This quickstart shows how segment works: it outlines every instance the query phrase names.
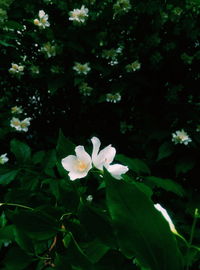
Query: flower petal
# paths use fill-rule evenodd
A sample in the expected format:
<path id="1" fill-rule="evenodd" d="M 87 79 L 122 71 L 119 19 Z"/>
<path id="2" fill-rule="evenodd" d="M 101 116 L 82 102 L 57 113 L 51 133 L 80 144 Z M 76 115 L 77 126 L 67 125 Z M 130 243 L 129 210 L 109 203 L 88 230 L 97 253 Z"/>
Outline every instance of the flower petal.
<path id="1" fill-rule="evenodd" d="M 114 178 L 119 179 L 121 179 L 121 174 L 124 174 L 129 170 L 127 166 L 124 166 L 119 164 L 115 164 L 113 165 L 109 165 L 107 168 L 107 169 L 111 174 Z"/>
<path id="2" fill-rule="evenodd" d="M 93 145 L 92 158 L 92 160 L 95 159 L 98 154 L 101 143 L 100 141 L 97 137 L 93 137 L 91 140 Z"/>
<path id="3" fill-rule="evenodd" d="M 77 159 L 84 162 L 85 163 L 90 165 L 91 166 L 90 168 L 92 167 L 91 163 L 92 161 L 90 155 L 85 151 L 84 146 L 78 146 L 75 148 L 76 156 L 77 154 Z"/>
<path id="4" fill-rule="evenodd" d="M 73 171 L 75 170 L 76 160 L 77 162 L 77 157 L 73 155 L 70 155 L 66 157 L 61 160 L 62 166 L 63 166 L 65 170 L 69 171 Z"/>
<path id="5" fill-rule="evenodd" d="M 116 154 L 116 149 L 110 145 L 109 145 L 99 152 L 98 158 L 100 166 L 102 166 L 103 168 L 103 166 L 107 168 L 114 159 L 114 158 Z"/>
<path id="6" fill-rule="evenodd" d="M 70 180 L 74 180 L 82 178 L 86 176 L 88 172 L 89 171 L 85 171 L 81 172 L 73 170 L 74 171 L 70 171 L 68 175 L 69 175 L 70 179 Z"/>

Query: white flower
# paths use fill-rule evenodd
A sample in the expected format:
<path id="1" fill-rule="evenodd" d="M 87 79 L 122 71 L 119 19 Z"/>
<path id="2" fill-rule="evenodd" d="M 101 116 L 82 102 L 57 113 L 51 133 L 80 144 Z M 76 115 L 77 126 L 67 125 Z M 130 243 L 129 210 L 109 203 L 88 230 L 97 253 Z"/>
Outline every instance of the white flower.
<path id="1" fill-rule="evenodd" d="M 182 129 L 183 130 L 177 131 L 174 133 L 172 133 L 172 142 L 174 142 L 176 144 L 180 143 L 181 144 L 188 145 L 188 143 L 192 141 L 191 139 L 186 132 Z"/>
<path id="2" fill-rule="evenodd" d="M 77 62 L 76 61 L 73 67 L 73 71 L 74 69 L 78 74 L 82 74 L 87 75 L 87 73 L 92 69 L 89 67 L 89 63 L 82 64 Z"/>
<path id="3" fill-rule="evenodd" d="M 126 68 L 127 72 L 133 72 L 134 70 L 134 72 L 140 69 L 141 67 L 141 63 L 137 60 L 132 63 L 127 65 Z"/>
<path id="4" fill-rule="evenodd" d="M 30 122 L 31 118 L 29 117 L 27 118 L 25 118 L 25 119 L 21 121 L 20 125 L 21 131 L 27 132 L 28 130 L 29 125 L 30 127 Z"/>
<path id="5" fill-rule="evenodd" d="M 13 117 L 10 122 L 10 126 L 14 128 L 19 131 L 21 130 L 20 123 L 21 125 L 21 121 L 17 118 Z"/>
<path id="6" fill-rule="evenodd" d="M 4 154 L 3 153 L 0 157 L 0 164 L 2 164 L 2 165 L 6 163 L 7 161 L 8 163 L 9 158 L 8 160 L 7 153 Z"/>
<path id="7" fill-rule="evenodd" d="M 129 167 L 118 164 L 110 165 L 113 161 L 116 154 L 116 149 L 110 145 L 109 145 L 99 152 L 100 147 L 101 143 L 99 139 L 97 137 L 93 137 L 91 140 L 93 145 L 92 157 L 92 161 L 95 167 L 100 170 L 103 170 L 103 166 L 104 167 L 110 172 L 113 177 L 117 179 L 121 179 L 121 175 L 126 173 L 128 170 L 128 168 Z"/>
<path id="8" fill-rule="evenodd" d="M 74 155 L 70 155 L 64 158 L 63 158 L 61 162 L 63 167 L 68 171 L 69 171 L 69 174 L 68 174 L 71 180 L 73 180 L 85 177 L 88 173 L 89 171 L 92 167 L 92 161 L 90 155 L 85 151 L 84 146 L 77 146 L 75 149 L 76 156 Z"/>
<path id="9" fill-rule="evenodd" d="M 18 131 L 22 131 L 27 132 L 28 130 L 28 126 L 29 128 L 31 118 L 29 117 L 30 118 L 25 118 L 25 119 L 21 121 L 17 118 L 13 117 L 10 122 L 10 126 L 14 128 Z"/>
<path id="10" fill-rule="evenodd" d="M 12 62 L 11 67 L 9 70 L 10 73 L 13 74 L 22 75 L 24 70 L 24 66 L 13 63 Z"/>
<path id="11" fill-rule="evenodd" d="M 69 20 L 74 21 L 80 23 L 84 23 L 86 18 L 88 17 L 88 11 L 90 11 L 86 8 L 84 7 L 86 6 L 82 5 L 81 9 L 74 9 L 74 10 L 69 12 L 70 18 L 69 16 Z"/>
<path id="12" fill-rule="evenodd" d="M 109 93 L 107 93 L 106 96 L 106 100 L 107 102 L 116 103 L 120 101 L 121 99 L 121 95 L 118 93 L 113 94 Z"/>
<path id="13" fill-rule="evenodd" d="M 22 107 L 20 106 L 21 107 L 15 106 L 11 108 L 11 113 L 14 114 L 19 114 L 23 112 Z"/>
<path id="14" fill-rule="evenodd" d="M 161 211 L 161 213 L 168 223 L 170 227 L 170 229 L 174 234 L 178 234 L 177 230 L 176 230 L 174 225 L 170 217 L 165 209 L 159 204 L 154 204 L 154 206 L 160 213 Z"/>
<path id="15" fill-rule="evenodd" d="M 42 45 L 44 46 L 41 47 L 41 51 L 49 58 L 56 55 L 56 45 L 54 45 L 49 42 L 46 43 Z"/>
<path id="16" fill-rule="evenodd" d="M 39 19 L 34 19 L 34 24 L 43 29 L 45 29 L 45 28 L 50 26 L 50 23 L 48 21 L 48 14 L 44 14 L 46 13 L 42 10 L 40 10 L 38 16 L 39 14 Z"/>

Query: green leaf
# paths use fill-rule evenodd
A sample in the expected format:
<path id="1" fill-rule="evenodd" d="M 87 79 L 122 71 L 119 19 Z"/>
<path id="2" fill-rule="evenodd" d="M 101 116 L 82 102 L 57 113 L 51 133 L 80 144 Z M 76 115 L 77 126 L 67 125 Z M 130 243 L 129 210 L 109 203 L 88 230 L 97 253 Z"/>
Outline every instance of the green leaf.
<path id="1" fill-rule="evenodd" d="M 123 164 L 129 167 L 129 169 L 130 169 L 140 175 L 141 174 L 149 174 L 151 173 L 149 167 L 140 159 L 135 158 L 133 159 L 127 157 L 121 154 L 120 154 L 116 156 L 116 160 L 120 161 Z"/>
<path id="2" fill-rule="evenodd" d="M 93 239 L 99 238 L 103 244 L 104 244 L 110 247 L 115 248 L 116 246 L 116 241 L 113 233 L 113 229 L 107 216 L 107 215 L 98 209 L 91 206 L 85 204 L 81 204 L 79 210 L 79 216 L 81 224 L 85 227 L 86 231 L 92 240 Z"/>
<path id="3" fill-rule="evenodd" d="M 59 230 L 59 227 L 57 221 L 50 216 L 45 213 L 35 210 L 31 211 L 23 210 L 18 211 L 18 212 L 11 215 L 11 219 L 16 226 L 18 230 L 23 230 L 24 233 L 31 238 L 37 240 L 46 240 L 51 238 L 54 237 Z"/>
<path id="4" fill-rule="evenodd" d="M 10 148 L 12 153 L 14 154 L 18 162 L 19 161 L 20 163 L 24 163 L 28 161 L 29 160 L 30 160 L 31 155 L 31 151 L 30 147 L 26 144 L 22 142 L 15 139 L 13 139 L 10 144 Z"/>
<path id="5" fill-rule="evenodd" d="M 116 181 L 105 171 L 107 205 L 114 225 L 121 250 L 124 255 L 129 258 L 133 258 L 135 256 L 144 267 L 148 267 L 152 270 L 182 270 L 182 263 L 180 254 L 175 237 L 171 232 L 168 224 L 161 214 L 155 208 L 152 201 L 142 192 L 137 187 L 132 184 L 129 184 L 122 181 Z"/>
<path id="6" fill-rule="evenodd" d="M 59 132 L 59 136 L 56 149 L 58 160 L 60 160 L 65 157 L 69 155 L 74 153 L 75 145 L 68 139 L 64 136 L 62 131 L 60 130 Z"/>
<path id="7" fill-rule="evenodd" d="M 168 157 L 173 153 L 174 149 L 174 148 L 172 144 L 168 142 L 164 142 L 159 148 L 158 152 L 158 156 L 156 160 L 156 161 L 160 161 L 160 160 Z"/>
<path id="8" fill-rule="evenodd" d="M 184 157 L 178 160 L 175 167 L 176 172 L 176 176 L 177 176 L 181 173 L 185 174 L 186 173 L 192 169 L 195 165 L 196 161 L 190 156 L 185 156 L 187 157 Z"/>
<path id="9" fill-rule="evenodd" d="M 10 249 L 9 250 L 3 262 L 6 268 L 6 270 L 14 270 L 12 269 L 18 270 L 22 270 L 26 268 L 33 260 L 33 258 L 26 254 L 21 248 L 15 246 Z"/>
<path id="10" fill-rule="evenodd" d="M 78 244 L 75 240 L 71 233 L 69 233 L 71 239 L 68 239 L 69 242 L 65 253 L 66 259 L 67 257 L 69 262 L 70 260 L 71 265 L 79 268 L 79 266 L 81 270 L 88 270 L 92 269 L 92 265 L 90 261 L 89 260 L 86 255 Z"/>
<path id="11" fill-rule="evenodd" d="M 87 243 L 83 248 L 84 252 L 92 263 L 96 263 L 106 254 L 109 249 L 109 247 L 105 245 L 97 239 L 96 239 L 91 242 Z"/>
<path id="12" fill-rule="evenodd" d="M 34 154 L 32 157 L 32 162 L 35 164 L 41 163 L 45 156 L 45 152 L 43 151 L 39 151 L 35 153 Z"/>
<path id="13" fill-rule="evenodd" d="M 185 191 L 182 187 L 182 186 L 175 182 L 170 179 L 166 179 L 152 176 L 148 176 L 144 178 L 146 180 L 154 186 L 161 188 L 167 191 L 170 191 L 176 194 L 181 197 L 185 195 Z"/>
<path id="14" fill-rule="evenodd" d="M 10 171 L 7 170 L 7 171 L 8 172 L 4 171 L 3 175 L 0 170 L 0 174 L 1 172 L 0 179 L 0 184 L 3 185 L 7 185 L 11 183 L 15 178 L 17 175 L 19 171 L 20 170 L 10 170 L 12 171 L 8 170 Z"/>

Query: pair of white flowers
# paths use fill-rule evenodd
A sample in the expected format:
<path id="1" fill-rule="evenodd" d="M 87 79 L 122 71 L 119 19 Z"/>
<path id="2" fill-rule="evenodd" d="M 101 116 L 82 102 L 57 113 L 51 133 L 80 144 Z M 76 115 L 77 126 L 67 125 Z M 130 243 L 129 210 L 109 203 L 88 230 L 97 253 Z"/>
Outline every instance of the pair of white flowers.
<path id="1" fill-rule="evenodd" d="M 50 26 L 50 23 L 48 21 L 48 14 L 47 14 L 42 10 L 40 10 L 38 14 L 39 18 L 40 19 L 34 19 L 34 21 L 33 21 L 35 25 L 37 25 L 39 28 L 44 29 L 45 29 L 45 28 Z"/>
<path id="2" fill-rule="evenodd" d="M 71 180 L 73 180 L 85 177 L 93 166 L 98 169 L 102 171 L 103 171 L 104 166 L 112 176 L 117 179 L 121 179 L 121 175 L 126 173 L 128 171 L 128 167 L 119 164 L 115 164 L 111 165 L 113 161 L 116 154 L 116 149 L 110 145 L 109 145 L 102 150 L 100 151 L 99 152 L 101 143 L 100 140 L 96 137 L 92 137 L 91 141 L 93 145 L 92 156 L 91 156 L 85 151 L 84 146 L 79 145 L 75 149 L 76 156 L 74 155 L 70 155 L 62 159 L 61 163 L 65 170 L 69 172 L 69 176 Z"/>
<path id="3" fill-rule="evenodd" d="M 28 128 L 30 125 L 31 118 L 30 117 L 26 118 L 25 119 L 21 121 L 21 120 L 15 117 L 13 117 L 10 122 L 10 126 L 14 128 L 18 131 L 20 131 L 27 132 L 28 130 Z"/>

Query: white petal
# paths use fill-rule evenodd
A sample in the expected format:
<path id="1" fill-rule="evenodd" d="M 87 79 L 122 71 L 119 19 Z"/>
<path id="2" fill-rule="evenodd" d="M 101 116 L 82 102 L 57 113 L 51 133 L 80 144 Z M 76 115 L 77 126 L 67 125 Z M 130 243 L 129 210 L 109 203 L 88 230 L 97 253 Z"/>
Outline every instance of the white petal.
<path id="1" fill-rule="evenodd" d="M 113 165 L 109 165 L 107 169 L 111 174 L 114 178 L 119 179 L 121 179 L 121 174 L 124 174 L 129 170 L 127 166 L 124 166 L 119 164 L 115 164 Z"/>
<path id="2" fill-rule="evenodd" d="M 98 159 L 100 166 L 102 165 L 103 166 L 107 168 L 114 159 L 114 158 L 116 154 L 116 149 L 110 145 L 109 145 L 99 152 Z"/>
<path id="3" fill-rule="evenodd" d="M 91 158 L 89 154 L 85 151 L 84 146 L 77 146 L 75 149 L 75 150 L 77 157 L 78 160 L 82 161 L 87 164 L 91 164 Z"/>
<path id="4" fill-rule="evenodd" d="M 40 10 L 39 13 L 39 18 L 42 18 L 45 14 L 46 13 L 42 10 Z"/>
<path id="5" fill-rule="evenodd" d="M 70 171 L 71 171 L 75 170 L 76 160 L 77 162 L 77 157 L 73 155 L 70 155 L 66 157 L 61 160 L 62 166 L 63 166 L 65 170 Z"/>
<path id="6" fill-rule="evenodd" d="M 77 171 L 73 171 L 75 170 L 71 171 L 70 171 L 68 175 L 69 175 L 70 179 L 70 180 L 74 180 L 79 179 L 85 177 L 88 173 L 88 171 L 81 172 Z"/>
<path id="7" fill-rule="evenodd" d="M 97 137 L 93 137 L 91 140 L 93 145 L 92 158 L 92 160 L 95 159 L 98 154 L 101 143 L 100 141 Z"/>

